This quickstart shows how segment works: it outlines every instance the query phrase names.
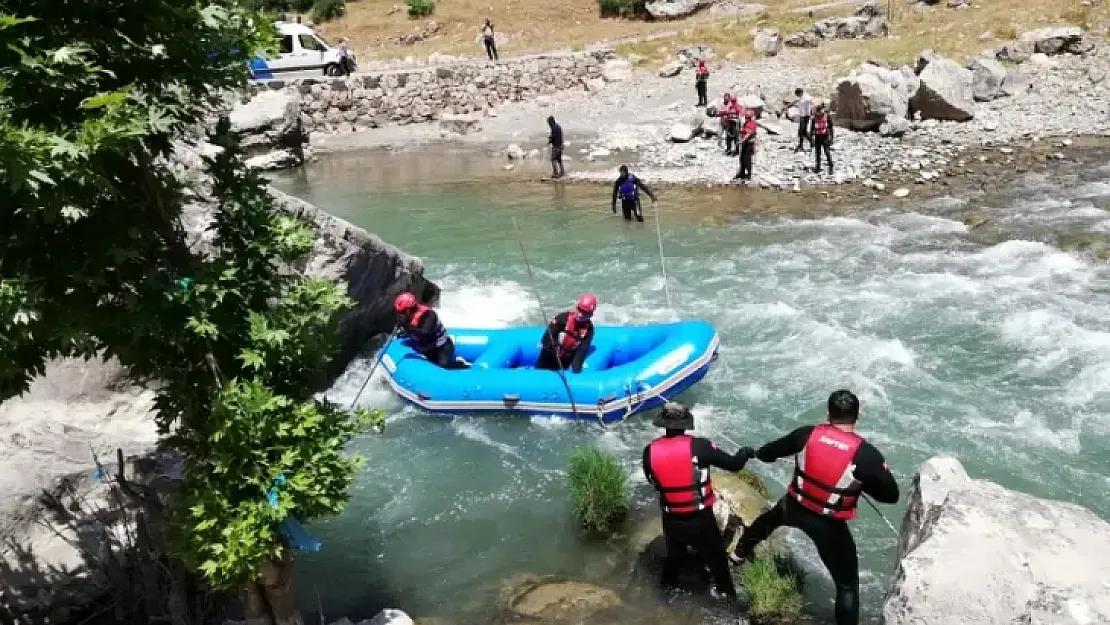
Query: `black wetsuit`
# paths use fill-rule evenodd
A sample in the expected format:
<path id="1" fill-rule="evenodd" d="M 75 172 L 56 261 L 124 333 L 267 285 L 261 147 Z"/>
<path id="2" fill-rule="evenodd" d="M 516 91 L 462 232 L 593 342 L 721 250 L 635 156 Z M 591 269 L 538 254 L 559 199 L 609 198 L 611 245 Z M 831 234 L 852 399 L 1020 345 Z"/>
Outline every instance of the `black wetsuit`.
<path id="1" fill-rule="evenodd" d="M 447 332 L 442 327 L 437 315 L 434 310 L 428 310 L 421 318 L 418 326 L 412 326 L 408 320 L 401 324 L 401 336 L 409 337 L 413 349 L 432 362 L 445 369 L 465 368 L 464 364 L 458 362 L 455 356 L 455 347 L 449 335 L 443 345 L 436 346 L 436 338 L 440 331 Z"/>
<path id="2" fill-rule="evenodd" d="M 565 332 L 568 316 L 577 312 L 566 311 L 557 315 L 549 324 L 543 335 L 541 342 L 541 351 L 535 369 L 560 370 L 560 363 L 563 369 L 571 368 L 574 373 L 580 373 L 589 350 L 594 334 L 594 327 L 592 321 L 586 321 L 586 332 L 573 352 L 567 352 L 557 347 L 560 334 Z"/>
<path id="3" fill-rule="evenodd" d="M 768 537 L 776 529 L 785 525 L 800 529 L 814 542 L 821 560 L 830 573 L 836 588 L 836 625 L 857 625 L 859 618 L 859 572 L 856 546 L 847 522 L 823 516 L 806 508 L 789 496 L 783 496 L 774 507 L 757 518 L 743 534 L 736 548 L 736 555 L 743 557 L 751 555 L 757 544 Z M 872 445 L 864 440 L 854 455 L 854 476 L 861 484 L 862 490 L 878 502 L 889 504 L 897 503 L 899 496 L 898 484 L 888 469 L 882 454 Z M 803 426 L 779 439 L 766 444 L 755 453 L 761 462 L 773 462 L 778 459 L 801 453 L 815 426 Z"/>
<path id="4" fill-rule="evenodd" d="M 630 177 L 634 183 L 636 188 L 643 191 L 655 202 L 655 197 L 651 190 L 637 177 L 630 173 L 618 177 L 614 184 L 612 194 L 611 204 L 613 213 L 616 213 L 616 204 L 618 197 L 620 197 L 623 216 L 626 221 L 631 221 L 634 214 L 637 221 L 644 222 L 638 193 L 621 193 L 621 186 Z"/>
<path id="5" fill-rule="evenodd" d="M 553 171 L 552 178 L 560 178 L 565 175 L 565 170 L 563 166 L 562 159 L 564 145 L 563 132 L 561 127 L 556 121 L 549 124 L 550 131 L 549 138 L 549 143 L 551 146 L 551 160 Z"/>
<path id="6" fill-rule="evenodd" d="M 817 116 L 824 115 L 824 120 L 825 130 L 822 134 L 818 132 L 817 123 L 818 118 L 816 115 L 811 122 L 811 128 L 810 133 L 812 137 L 812 142 L 815 155 L 815 167 L 814 172 L 821 173 L 821 158 L 823 150 L 826 159 L 829 173 L 833 174 L 833 165 L 830 148 L 834 138 L 832 118 L 827 113 L 818 113 Z"/>
<path id="7" fill-rule="evenodd" d="M 709 570 L 718 591 L 729 597 L 737 596 L 728 562 L 727 545 L 712 509 L 708 508 L 690 513 L 661 512 L 664 537 L 666 542 L 666 553 L 661 582 L 665 586 L 672 586 L 677 582 L 690 548 L 694 551 Z M 734 455 L 727 454 L 705 438 L 693 437 L 691 443 L 691 452 L 696 459 L 699 470 L 715 467 L 734 473 L 744 468 L 747 458 L 741 450 Z M 644 447 L 642 464 L 645 475 L 650 483 L 658 489 L 658 482 L 651 469 L 650 456 L 651 445 Z M 681 431 L 667 430 L 667 437 L 681 435 Z"/>

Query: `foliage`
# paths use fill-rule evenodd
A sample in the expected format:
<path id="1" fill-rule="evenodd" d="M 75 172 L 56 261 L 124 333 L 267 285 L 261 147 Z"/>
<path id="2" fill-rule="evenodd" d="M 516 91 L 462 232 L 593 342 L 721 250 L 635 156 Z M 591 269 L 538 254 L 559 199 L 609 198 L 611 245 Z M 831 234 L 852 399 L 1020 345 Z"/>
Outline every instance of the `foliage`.
<path id="1" fill-rule="evenodd" d="M 225 91 L 245 86 L 248 58 L 275 41 L 268 22 L 230 0 L 214 0 L 209 4 L 125 0 L 58 3 L 53 0 L 0 0 L 0 29 L 7 44 L 0 53 L 0 400 L 20 394 L 49 358 L 75 355 L 117 357 L 135 382 L 155 381 L 157 420 L 163 444 L 183 454 L 186 478 L 179 524 L 184 560 L 201 571 L 211 585 L 230 589 L 254 580 L 284 546 L 276 526 L 287 514 L 301 521 L 341 511 L 358 461 L 343 455 L 345 443 L 376 415 L 348 413 L 314 398 L 334 349 L 336 317 L 351 304 L 336 285 L 285 271 L 311 249 L 313 234 L 307 226 L 277 211 L 261 177 L 247 169 L 225 119 L 212 139 L 223 150 L 205 163 L 212 188 L 187 188 L 170 165 L 174 140 L 213 115 Z M 202 194 L 212 198 L 212 249 L 202 252 L 187 236 L 182 217 L 188 200 Z M 267 499 L 275 482 L 283 481 L 272 503 Z"/>
<path id="2" fill-rule="evenodd" d="M 432 15 L 435 10 L 435 4 L 434 0 L 407 0 L 408 13 L 410 17 L 416 18 L 428 16 Z"/>
<path id="3" fill-rule="evenodd" d="M 742 565 L 741 572 L 748 595 L 751 621 L 757 625 L 794 625 L 802 620 L 804 601 L 801 592 L 801 575 L 786 564 L 773 557 L 764 555 L 757 555 Z"/>
<path id="4" fill-rule="evenodd" d="M 314 23 L 323 23 L 341 17 L 345 14 L 345 4 L 344 0 L 316 0 L 312 7 L 312 11 L 311 18 Z"/>
<path id="5" fill-rule="evenodd" d="M 252 10 L 279 14 L 292 11 L 292 12 L 305 13 L 312 9 L 315 0 L 245 0 L 245 5 Z"/>
<path id="6" fill-rule="evenodd" d="M 601 533 L 609 531 L 627 515 L 626 475 L 616 460 L 609 454 L 595 447 L 575 449 L 570 455 L 568 473 L 568 480 L 573 511 L 577 519 L 588 532 Z"/>
<path id="7" fill-rule="evenodd" d="M 610 17 L 631 18 L 646 16 L 645 0 L 598 0 L 599 13 L 602 18 Z"/>

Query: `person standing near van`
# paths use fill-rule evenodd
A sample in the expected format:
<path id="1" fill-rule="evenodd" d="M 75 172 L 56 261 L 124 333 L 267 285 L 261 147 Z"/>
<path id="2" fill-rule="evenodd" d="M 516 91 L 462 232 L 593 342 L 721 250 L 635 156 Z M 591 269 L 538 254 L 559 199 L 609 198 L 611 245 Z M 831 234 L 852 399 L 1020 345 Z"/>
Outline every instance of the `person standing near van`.
<path id="1" fill-rule="evenodd" d="M 345 76 L 350 76 L 352 69 L 353 63 L 349 49 L 348 38 L 346 37 L 341 37 L 338 42 L 339 60 L 339 66 Z"/>
<path id="2" fill-rule="evenodd" d="M 489 60 L 494 61 L 498 60 L 498 54 L 495 43 L 495 35 L 491 20 L 487 18 L 482 31 L 482 38 Z"/>

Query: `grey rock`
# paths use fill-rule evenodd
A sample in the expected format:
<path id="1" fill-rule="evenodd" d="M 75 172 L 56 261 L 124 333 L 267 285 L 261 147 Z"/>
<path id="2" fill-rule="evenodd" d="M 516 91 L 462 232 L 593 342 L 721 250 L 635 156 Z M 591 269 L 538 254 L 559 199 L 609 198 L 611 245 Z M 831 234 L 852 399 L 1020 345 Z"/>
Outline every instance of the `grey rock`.
<path id="1" fill-rule="evenodd" d="M 461 114 L 462 115 L 449 114 L 441 116 L 439 123 L 441 130 L 451 133 L 462 135 L 472 134 L 482 130 L 481 118 L 477 116 Z"/>
<path id="2" fill-rule="evenodd" d="M 1110 523 L 1074 504 L 1036 498 L 987 481 L 970 478 L 956 458 L 938 456 L 923 463 L 916 474 L 903 524 L 899 545 L 899 566 L 883 607 L 883 622 L 888 625 L 947 625 L 953 623 L 1047 623 L 1051 624 L 1110 623 Z M 966 566 L 952 566 L 952 562 L 963 562 Z"/>
<path id="3" fill-rule="evenodd" d="M 749 19 L 763 16 L 767 12 L 767 8 L 764 4 L 751 3 L 717 2 L 712 5 L 710 9 L 711 14 L 717 16 L 725 16 L 734 17 L 740 19 Z"/>
<path id="4" fill-rule="evenodd" d="M 1083 46 L 1084 33 L 1082 27 L 1070 26 L 1053 26 L 1026 32 L 1020 36 L 1019 41 L 1032 44 L 1035 52 L 1052 55 L 1067 51 L 1074 47 L 1079 47 Z"/>
<path id="5" fill-rule="evenodd" d="M 901 137 L 910 131 L 911 127 L 910 121 L 903 117 L 887 116 L 883 121 L 879 128 L 880 135 L 886 137 Z"/>
<path id="6" fill-rule="evenodd" d="M 414 625 L 414 621 L 404 612 L 400 610 L 387 608 L 380 612 L 371 619 L 362 622 L 358 625 Z"/>
<path id="7" fill-rule="evenodd" d="M 753 37 L 753 46 L 756 52 L 764 56 L 777 56 L 782 50 L 784 44 L 782 36 L 777 29 L 769 28 L 760 28 L 755 33 Z"/>
<path id="8" fill-rule="evenodd" d="M 653 18 L 660 19 L 670 19 L 688 16 L 713 5 L 715 0 L 659 0 L 645 3 L 644 8 Z"/>
<path id="9" fill-rule="evenodd" d="M 817 48 L 822 38 L 817 33 L 811 30 L 806 30 L 794 34 L 788 37 L 784 41 L 784 45 L 789 47 L 800 48 Z"/>
<path id="10" fill-rule="evenodd" d="M 704 58 L 708 61 L 716 57 L 713 48 L 707 45 L 694 45 L 684 47 L 677 50 L 676 54 L 677 60 L 681 62 L 687 67 L 695 67 L 699 58 Z"/>
<path id="11" fill-rule="evenodd" d="M 606 83 L 615 82 L 620 82 L 628 80 L 632 77 L 632 67 L 630 61 L 619 59 L 612 59 L 605 62 L 602 68 L 602 77 Z"/>
<path id="12" fill-rule="evenodd" d="M 1006 77 L 1006 70 L 997 60 L 986 58 L 971 60 L 967 67 L 973 73 L 973 99 L 981 102 L 993 100 L 1004 95 L 1002 87 Z"/>
<path id="13" fill-rule="evenodd" d="M 973 86 L 973 76 L 972 72 L 945 58 L 930 52 L 925 52 L 919 55 L 917 73 L 921 82 L 919 88 L 910 101 L 910 108 L 920 113 L 923 119 L 931 119 L 953 121 L 968 121 L 974 117 Z"/>
<path id="14" fill-rule="evenodd" d="M 661 77 L 667 78 L 676 76 L 681 73 L 684 66 L 682 62 L 676 61 L 664 65 L 659 69 L 658 74 Z"/>
<path id="15" fill-rule="evenodd" d="M 1029 60 L 1034 52 L 1035 46 L 1033 42 L 1021 41 L 1016 41 L 1004 44 L 995 50 L 995 55 L 998 60 L 1016 63 L 1023 63 Z"/>
<path id="16" fill-rule="evenodd" d="M 834 99 L 835 121 L 837 125 L 863 131 L 877 130 L 889 118 L 907 118 L 910 94 L 918 89 L 918 80 L 911 72 L 889 69 L 866 63 L 852 76 L 842 79 L 838 82 Z"/>
<path id="17" fill-rule="evenodd" d="M 1012 69 L 1007 72 L 1002 85 L 1002 90 L 1005 95 L 1013 97 L 1029 91 L 1032 87 L 1032 82 L 1028 76 L 1023 72 L 1017 69 Z"/>

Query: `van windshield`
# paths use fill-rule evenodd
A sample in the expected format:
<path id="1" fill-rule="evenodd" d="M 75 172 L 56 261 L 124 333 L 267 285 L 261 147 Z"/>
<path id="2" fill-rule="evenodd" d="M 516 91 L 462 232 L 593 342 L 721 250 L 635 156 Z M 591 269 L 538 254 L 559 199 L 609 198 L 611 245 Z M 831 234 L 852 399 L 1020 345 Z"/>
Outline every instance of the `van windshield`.
<path id="1" fill-rule="evenodd" d="M 318 34 L 314 34 L 313 36 L 328 48 L 332 48 L 333 46 L 325 39 L 320 35 Z"/>

